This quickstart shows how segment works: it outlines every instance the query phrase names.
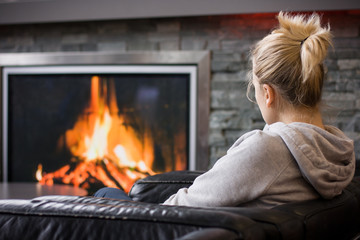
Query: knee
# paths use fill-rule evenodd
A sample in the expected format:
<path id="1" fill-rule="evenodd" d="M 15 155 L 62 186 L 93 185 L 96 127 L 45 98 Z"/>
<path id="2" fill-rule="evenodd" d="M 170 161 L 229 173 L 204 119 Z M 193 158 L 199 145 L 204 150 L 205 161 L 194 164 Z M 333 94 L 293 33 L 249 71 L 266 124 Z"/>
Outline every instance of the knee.
<path id="1" fill-rule="evenodd" d="M 111 194 L 116 190 L 118 189 L 107 187 L 105 187 L 100 189 L 94 193 L 94 197 L 100 197 L 105 198 L 109 196 L 109 194 L 113 195 Z"/>
<path id="2" fill-rule="evenodd" d="M 125 192 L 120 189 L 116 188 L 105 187 L 98 190 L 94 195 L 94 197 L 108 198 L 124 200 L 132 200 Z"/>

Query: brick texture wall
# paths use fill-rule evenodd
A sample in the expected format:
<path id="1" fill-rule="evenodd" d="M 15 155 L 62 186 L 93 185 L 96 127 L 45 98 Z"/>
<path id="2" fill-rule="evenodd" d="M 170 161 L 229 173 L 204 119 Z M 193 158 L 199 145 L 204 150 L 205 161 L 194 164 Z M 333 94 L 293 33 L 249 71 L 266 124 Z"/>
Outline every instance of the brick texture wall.
<path id="1" fill-rule="evenodd" d="M 247 74 L 249 70 L 249 49 L 258 40 L 270 32 L 277 23 L 274 13 L 256 14 L 175 18 L 124 20 L 44 24 L 0 25 L 0 53 L 23 52 L 93 51 L 129 51 L 210 50 L 212 54 L 211 69 L 211 99 L 209 129 L 210 129 L 209 144 L 210 159 L 211 165 L 224 154 L 231 144 L 244 132 L 257 128 L 262 128 L 264 124 L 257 106 L 246 99 L 246 91 Z M 329 22 L 335 35 L 334 48 L 329 53 L 329 57 L 326 63 L 328 70 L 328 80 L 325 85 L 323 97 L 324 101 L 324 113 L 326 122 L 337 126 L 346 132 L 355 142 L 357 158 L 360 159 L 360 11 L 332 11 L 323 13 L 324 23 Z"/>

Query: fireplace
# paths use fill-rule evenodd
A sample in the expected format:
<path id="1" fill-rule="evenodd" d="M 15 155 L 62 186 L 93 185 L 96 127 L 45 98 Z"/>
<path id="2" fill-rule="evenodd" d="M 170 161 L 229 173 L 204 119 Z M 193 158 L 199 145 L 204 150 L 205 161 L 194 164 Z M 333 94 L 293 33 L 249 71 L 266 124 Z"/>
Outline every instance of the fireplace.
<path id="1" fill-rule="evenodd" d="M 185 52 L 147 53 L 76 53 L 6 54 L 0 56 L 0 63 L 2 67 L 2 131 L 3 181 L 18 182 L 29 182 L 38 181 L 43 184 L 51 185 L 55 183 L 75 185 L 87 189 L 89 193 L 102 186 L 117 187 L 129 191 L 134 181 L 152 174 L 176 170 L 206 170 L 208 163 L 206 141 L 207 143 L 207 122 L 208 100 L 208 52 Z"/>

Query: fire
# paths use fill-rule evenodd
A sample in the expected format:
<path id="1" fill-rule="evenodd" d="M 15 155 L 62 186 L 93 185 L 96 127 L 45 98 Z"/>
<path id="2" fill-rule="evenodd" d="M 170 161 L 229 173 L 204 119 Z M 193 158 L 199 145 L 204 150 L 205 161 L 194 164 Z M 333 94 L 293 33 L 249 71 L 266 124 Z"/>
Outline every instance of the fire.
<path id="1" fill-rule="evenodd" d="M 79 117 L 73 128 L 66 131 L 59 141 L 60 143 L 64 143 L 73 156 L 72 163 L 69 164 L 52 173 L 44 173 L 40 163 L 36 175 L 36 179 L 43 184 L 53 184 L 55 180 L 64 183 L 85 188 L 89 188 L 89 183 L 93 182 L 97 183 L 101 182 L 104 186 L 121 188 L 128 192 L 135 181 L 148 175 L 153 175 L 152 166 L 154 159 L 153 141 L 150 134 L 145 129 L 142 135 L 137 132 L 125 122 L 125 116 L 119 114 L 113 82 L 108 82 L 94 75 L 91 80 L 91 97 L 89 105 Z"/>
<path id="2" fill-rule="evenodd" d="M 43 180 L 42 179 L 42 164 L 40 164 L 39 163 L 38 168 L 36 172 L 36 179 L 39 181 Z"/>
<path id="3" fill-rule="evenodd" d="M 85 146 L 87 150 L 86 152 L 81 155 L 87 160 L 90 161 L 103 158 L 108 154 L 107 151 L 107 137 L 110 131 L 111 127 L 111 117 L 108 111 L 108 109 L 104 114 L 104 118 L 102 122 L 100 122 L 100 119 L 97 119 L 95 125 L 94 132 L 92 136 L 86 136 L 84 140 Z"/>

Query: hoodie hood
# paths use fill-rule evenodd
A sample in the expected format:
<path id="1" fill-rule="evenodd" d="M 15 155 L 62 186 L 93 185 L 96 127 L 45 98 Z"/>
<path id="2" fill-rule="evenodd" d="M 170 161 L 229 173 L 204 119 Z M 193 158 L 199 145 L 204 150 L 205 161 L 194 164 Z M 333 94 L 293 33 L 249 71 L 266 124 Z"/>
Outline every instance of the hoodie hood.
<path id="1" fill-rule="evenodd" d="M 312 185 L 323 198 L 330 199 L 337 195 L 341 194 L 342 190 L 348 185 L 354 176 L 355 166 L 355 157 L 353 141 L 346 136 L 342 131 L 335 127 L 331 126 L 325 126 L 325 130 L 316 126 L 304 123 L 297 123 L 285 124 L 280 122 L 265 126 L 264 131 L 272 132 L 280 136 L 295 159 L 298 164 L 303 177 Z"/>

